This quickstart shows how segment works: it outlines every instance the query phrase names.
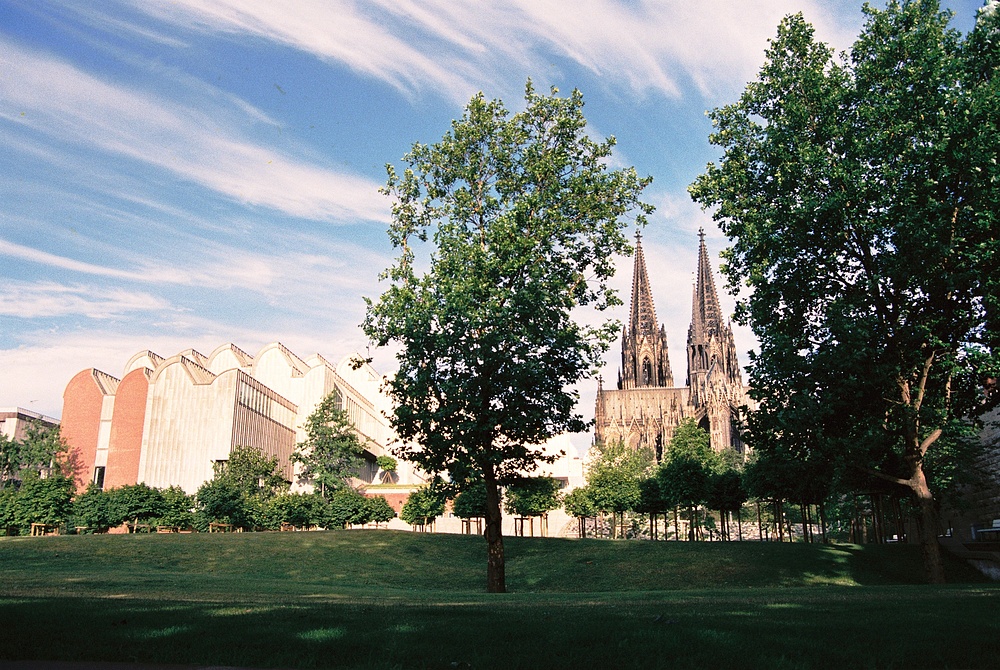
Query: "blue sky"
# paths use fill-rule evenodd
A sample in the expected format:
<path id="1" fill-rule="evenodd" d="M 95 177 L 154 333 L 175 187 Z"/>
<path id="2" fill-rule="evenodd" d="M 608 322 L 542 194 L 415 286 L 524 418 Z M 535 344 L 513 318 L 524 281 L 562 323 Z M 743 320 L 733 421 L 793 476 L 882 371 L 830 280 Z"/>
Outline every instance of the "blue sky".
<path id="1" fill-rule="evenodd" d="M 131 354 L 147 348 L 167 357 L 191 346 L 205 353 L 230 340 L 250 353 L 277 339 L 302 356 L 317 352 L 332 360 L 367 348 L 362 332 L 363 298 L 380 294 L 377 276 L 393 259 L 385 234 L 391 203 L 376 191 L 385 181 L 385 163 L 397 163 L 414 141 L 437 141 L 477 90 L 519 110 L 525 82 L 583 91 L 591 134 L 618 137 L 615 162 L 655 178 L 646 198 L 658 208 L 643 236 L 658 316 L 667 328 L 675 373 L 681 374 L 699 227 L 705 226 L 710 252 L 717 253 L 726 242 L 707 216 L 690 203 L 685 188 L 718 153 L 707 141 L 710 126 L 703 112 L 734 100 L 762 63 L 764 49 L 782 16 L 801 10 L 825 42 L 847 49 L 862 25 L 861 2 L 804 0 L 619 2 L 614 0 L 374 1 L 298 0 L 109 0 L 79 3 L 0 1 L 0 406 L 18 406 L 59 417 L 65 383 L 82 368 L 96 367 L 118 377 Z M 949 2 L 960 30 L 970 29 L 981 0 Z M 616 283 L 627 303 L 631 277 L 630 259 L 621 259 Z M 580 384 L 581 412 L 592 418 L 595 382 Z M 618 347 L 608 353 L 605 379 L 617 377 Z M 392 371 L 391 353 L 372 351 L 379 370 Z M 748 331 L 736 329 L 741 352 L 754 345 Z"/>

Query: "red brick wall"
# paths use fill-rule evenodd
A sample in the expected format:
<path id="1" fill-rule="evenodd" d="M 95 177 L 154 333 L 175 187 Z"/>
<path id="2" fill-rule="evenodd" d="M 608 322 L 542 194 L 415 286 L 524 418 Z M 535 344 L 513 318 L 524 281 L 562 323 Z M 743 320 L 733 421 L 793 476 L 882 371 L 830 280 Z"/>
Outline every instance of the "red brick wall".
<path id="1" fill-rule="evenodd" d="M 117 389 L 111 427 L 104 488 L 107 489 L 136 484 L 142 443 L 144 421 L 149 385 L 144 368 L 138 368 L 123 377 Z"/>
<path id="2" fill-rule="evenodd" d="M 80 372 L 71 379 L 64 392 L 64 404 L 60 423 L 61 435 L 69 446 L 71 458 L 75 459 L 78 469 L 76 478 L 77 490 L 82 492 L 92 479 L 98 441 L 103 395 L 93 376 L 93 369 L 88 369 Z"/>

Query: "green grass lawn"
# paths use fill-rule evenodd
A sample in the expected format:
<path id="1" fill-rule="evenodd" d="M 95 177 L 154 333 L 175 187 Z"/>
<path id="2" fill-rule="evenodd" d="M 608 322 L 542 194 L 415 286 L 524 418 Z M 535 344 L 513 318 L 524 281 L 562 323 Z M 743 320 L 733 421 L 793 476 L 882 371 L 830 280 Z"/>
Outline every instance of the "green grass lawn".
<path id="1" fill-rule="evenodd" d="M 341 532 L 0 538 L 0 659 L 96 660 L 271 667 L 448 668 L 639 667 L 688 668 L 945 668 L 1000 668 L 1000 585 L 985 582 L 961 561 L 948 563 L 951 584 L 942 588 L 923 585 L 919 551 L 913 546 L 834 546 L 763 543 L 695 543 L 507 538 L 509 595 L 485 595 L 485 543 L 480 537 L 375 531 Z"/>

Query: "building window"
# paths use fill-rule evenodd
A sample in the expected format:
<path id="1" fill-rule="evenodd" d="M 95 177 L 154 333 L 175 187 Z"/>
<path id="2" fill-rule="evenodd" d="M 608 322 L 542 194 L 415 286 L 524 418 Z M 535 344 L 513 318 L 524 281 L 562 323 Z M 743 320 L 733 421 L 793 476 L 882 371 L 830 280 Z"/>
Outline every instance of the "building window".
<path id="1" fill-rule="evenodd" d="M 93 477 L 92 481 L 96 486 L 99 490 L 103 490 L 104 486 L 105 472 L 106 468 L 103 466 L 98 466 L 94 468 Z"/>

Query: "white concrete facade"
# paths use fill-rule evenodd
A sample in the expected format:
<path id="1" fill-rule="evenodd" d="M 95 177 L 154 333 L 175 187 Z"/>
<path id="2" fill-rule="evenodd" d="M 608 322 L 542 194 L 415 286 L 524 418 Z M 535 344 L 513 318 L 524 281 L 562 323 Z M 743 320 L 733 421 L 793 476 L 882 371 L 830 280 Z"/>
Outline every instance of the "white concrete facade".
<path id="1" fill-rule="evenodd" d="M 335 366 L 317 353 L 304 360 L 277 341 L 253 355 L 228 342 L 206 355 L 191 348 L 167 358 L 150 351 L 137 352 L 125 365 L 122 379 L 140 369 L 149 382 L 144 394 L 145 413 L 141 415 L 141 448 L 132 480 L 161 488 L 178 485 L 191 494 L 214 475 L 213 464 L 227 459 L 234 448 L 246 445 L 277 459 L 285 477 L 293 481 L 294 490 L 309 489 L 308 482 L 298 482 L 289 459 L 297 444 L 306 438 L 304 422 L 326 396 L 335 392 L 366 445 L 366 460 L 370 463 L 362 474 L 362 480 L 375 476 L 374 457 L 385 454 L 393 435 L 385 414 L 390 402 L 380 391 L 381 376 L 367 364 L 354 368 L 350 355 Z M 115 467 L 107 457 L 115 410 L 118 379 L 97 370 L 91 370 L 101 390 L 94 462 L 86 465 L 96 470 Z M 422 481 L 405 463 L 399 463 L 399 481 L 416 483 Z"/>

